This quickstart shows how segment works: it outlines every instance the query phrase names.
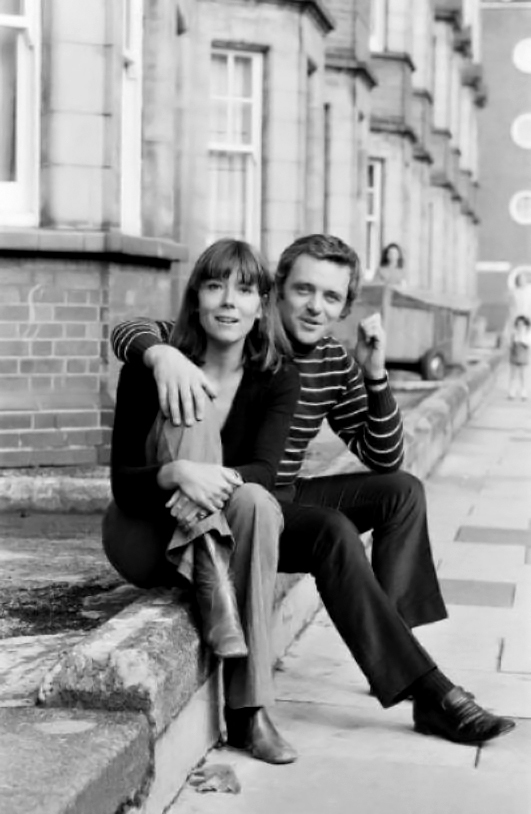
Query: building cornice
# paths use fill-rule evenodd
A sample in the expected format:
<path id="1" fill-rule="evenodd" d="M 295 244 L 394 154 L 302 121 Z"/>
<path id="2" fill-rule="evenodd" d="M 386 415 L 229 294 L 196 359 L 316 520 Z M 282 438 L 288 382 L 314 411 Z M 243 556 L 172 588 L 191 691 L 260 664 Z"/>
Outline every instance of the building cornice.
<path id="1" fill-rule="evenodd" d="M 370 119 L 370 128 L 372 132 L 380 132 L 393 134 L 409 140 L 415 145 L 418 141 L 417 135 L 412 127 L 406 124 L 402 118 L 377 116 L 372 115 Z"/>
<path id="2" fill-rule="evenodd" d="M 316 21 L 325 34 L 327 34 L 336 28 L 336 23 L 334 18 L 323 1 L 324 0 L 257 0 L 257 2 L 271 5 L 286 6 L 293 6 L 299 8 L 303 13 L 308 12 Z"/>
<path id="3" fill-rule="evenodd" d="M 429 165 L 433 165 L 434 161 L 432 154 L 423 146 L 419 143 L 414 145 L 413 152 L 413 156 L 415 160 L 421 163 L 425 163 Z"/>
<path id="4" fill-rule="evenodd" d="M 378 83 L 376 76 L 368 63 L 357 60 L 350 52 L 342 49 L 327 49 L 326 56 L 326 68 L 331 71 L 347 73 L 360 78 L 367 86 L 370 89 L 374 88 Z"/>
<path id="5" fill-rule="evenodd" d="M 438 21 L 446 22 L 450 24 L 455 28 L 460 28 L 462 19 L 462 0 L 435 0 L 435 19 Z"/>
<path id="6" fill-rule="evenodd" d="M 0 229 L 0 254 L 9 253 L 68 255 L 85 255 L 123 258 L 124 262 L 132 258 L 166 265 L 176 261 L 182 261 L 188 259 L 188 250 L 186 246 L 169 239 L 134 236 L 117 231 L 88 231 L 57 229 Z"/>
<path id="7" fill-rule="evenodd" d="M 416 70 L 415 65 L 410 54 L 405 52 L 383 51 L 373 52 L 371 56 L 372 61 L 382 60 L 387 61 L 400 62 L 406 64 L 413 73 Z"/>
<path id="8" fill-rule="evenodd" d="M 413 90 L 413 96 L 418 98 L 423 99 L 429 103 L 429 104 L 433 104 L 433 95 L 428 89 L 424 88 L 417 88 Z"/>
<path id="9" fill-rule="evenodd" d="M 470 25 L 467 25 L 455 33 L 454 40 L 454 50 L 466 57 L 470 57 L 472 54 L 472 29 Z"/>

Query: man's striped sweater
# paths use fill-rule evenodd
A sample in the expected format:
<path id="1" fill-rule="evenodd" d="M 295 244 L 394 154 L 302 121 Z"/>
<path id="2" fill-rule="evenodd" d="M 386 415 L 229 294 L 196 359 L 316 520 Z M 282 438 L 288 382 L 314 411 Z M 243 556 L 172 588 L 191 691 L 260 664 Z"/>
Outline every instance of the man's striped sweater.
<path id="1" fill-rule="evenodd" d="M 400 412 L 387 381 L 376 383 L 364 378 L 360 367 L 336 338 L 327 335 L 312 348 L 296 349 L 294 359 L 300 371 L 301 391 L 284 455 L 279 467 L 276 487 L 292 486 L 299 474 L 309 442 L 315 437 L 325 418 L 333 430 L 359 459 L 372 470 L 380 472 L 392 472 L 399 468 L 403 459 L 403 430 Z M 145 350 L 155 344 L 168 341 L 174 323 L 139 318 L 119 324 L 114 330 L 111 339 L 114 352 L 120 361 L 140 361 Z"/>

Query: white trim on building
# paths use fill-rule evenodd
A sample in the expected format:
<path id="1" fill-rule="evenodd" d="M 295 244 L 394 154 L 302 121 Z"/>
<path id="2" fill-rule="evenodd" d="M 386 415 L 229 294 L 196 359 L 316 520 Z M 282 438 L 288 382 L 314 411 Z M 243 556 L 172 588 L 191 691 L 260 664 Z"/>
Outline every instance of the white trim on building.
<path id="1" fill-rule="evenodd" d="M 143 0 L 123 0 L 122 71 L 121 133 L 121 227 L 124 232 L 136 235 L 141 234 L 142 164 L 142 117 L 143 95 L 142 89 L 143 71 Z"/>
<path id="2" fill-rule="evenodd" d="M 262 197 L 261 186 L 263 67 L 263 54 L 215 47 L 211 53 L 210 130 L 209 145 L 209 203 L 207 239 L 209 243 L 225 235 L 246 240 L 260 246 Z"/>
<path id="3" fill-rule="evenodd" d="M 0 226 L 38 226 L 39 216 L 38 194 L 39 188 L 40 102 L 40 57 L 41 53 L 40 0 L 12 0 L 13 13 L 0 15 Z"/>
<path id="4" fill-rule="evenodd" d="M 373 277 L 379 265 L 382 246 L 383 220 L 383 202 L 385 163 L 383 159 L 375 158 L 369 158 L 367 169 L 366 250 L 366 275 L 368 279 Z"/>

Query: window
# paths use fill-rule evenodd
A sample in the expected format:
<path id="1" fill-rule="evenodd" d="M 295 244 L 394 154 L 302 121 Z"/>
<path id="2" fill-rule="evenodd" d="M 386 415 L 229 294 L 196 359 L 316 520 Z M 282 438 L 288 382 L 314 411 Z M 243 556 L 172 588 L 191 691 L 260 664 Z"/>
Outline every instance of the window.
<path id="1" fill-rule="evenodd" d="M 531 191 L 520 191 L 514 195 L 511 199 L 509 207 L 511 216 L 517 223 L 525 225 L 531 224 Z"/>
<path id="2" fill-rule="evenodd" d="M 366 238 L 367 277 L 372 278 L 379 265 L 382 242 L 383 191 L 384 171 L 384 161 L 379 159 L 369 159 L 367 174 L 367 205 Z"/>
<path id="3" fill-rule="evenodd" d="M 525 73 L 531 73 L 531 38 L 526 38 L 518 42 L 514 48 L 513 53 L 513 62 L 517 69 Z"/>
<path id="4" fill-rule="evenodd" d="M 142 60 L 143 0 L 123 0 L 122 68 L 121 145 L 121 227 L 123 231 L 132 234 L 141 234 L 142 133 L 142 82 L 143 64 Z"/>
<path id="5" fill-rule="evenodd" d="M 214 49 L 211 56 L 210 128 L 209 141 L 209 213 L 208 242 L 227 236 L 244 239 L 256 245 L 260 245 L 261 211 L 262 82 L 263 59 L 261 54 L 218 49 Z"/>
<path id="6" fill-rule="evenodd" d="M 524 113 L 517 117 L 513 122 L 511 129 L 511 134 L 514 142 L 523 149 L 531 149 L 531 113 Z"/>
<path id="7" fill-rule="evenodd" d="M 371 51 L 384 51 L 385 47 L 386 33 L 387 0 L 371 0 L 370 7 L 370 36 L 369 45 Z"/>
<path id="8" fill-rule="evenodd" d="M 25 226 L 38 224 L 39 129 L 40 19 L 40 0 L 0 0 L 0 224 L 5 225 Z"/>

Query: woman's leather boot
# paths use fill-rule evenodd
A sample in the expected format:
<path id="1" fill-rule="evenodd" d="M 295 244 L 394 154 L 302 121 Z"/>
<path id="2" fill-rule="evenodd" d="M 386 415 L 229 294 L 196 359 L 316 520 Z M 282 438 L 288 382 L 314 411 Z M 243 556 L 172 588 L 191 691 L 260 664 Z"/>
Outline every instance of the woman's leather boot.
<path id="1" fill-rule="evenodd" d="M 248 652 L 239 616 L 234 589 L 229 572 L 229 551 L 210 534 L 206 532 L 201 538 L 195 541 L 194 574 L 194 585 L 201 621 L 203 638 L 217 656 L 222 659 L 245 657 Z"/>

